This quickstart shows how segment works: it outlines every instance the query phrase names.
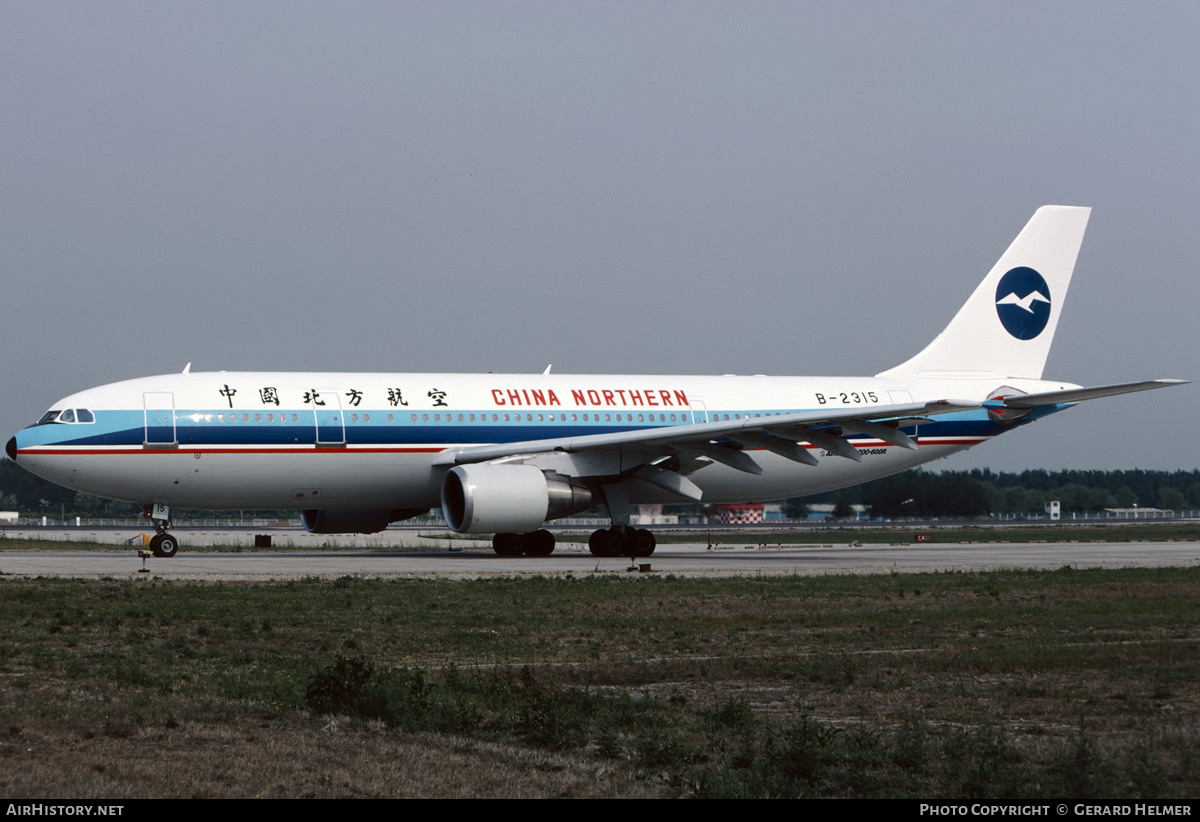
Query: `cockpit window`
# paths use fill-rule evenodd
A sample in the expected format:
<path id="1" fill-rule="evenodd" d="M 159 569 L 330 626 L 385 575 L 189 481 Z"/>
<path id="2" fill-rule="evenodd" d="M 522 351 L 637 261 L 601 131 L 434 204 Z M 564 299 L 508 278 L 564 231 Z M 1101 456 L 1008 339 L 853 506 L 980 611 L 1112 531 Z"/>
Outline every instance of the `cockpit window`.
<path id="1" fill-rule="evenodd" d="M 42 425 L 54 423 L 66 424 L 75 423 L 95 423 L 94 413 L 87 409 L 56 409 L 46 412 L 35 425 Z"/>

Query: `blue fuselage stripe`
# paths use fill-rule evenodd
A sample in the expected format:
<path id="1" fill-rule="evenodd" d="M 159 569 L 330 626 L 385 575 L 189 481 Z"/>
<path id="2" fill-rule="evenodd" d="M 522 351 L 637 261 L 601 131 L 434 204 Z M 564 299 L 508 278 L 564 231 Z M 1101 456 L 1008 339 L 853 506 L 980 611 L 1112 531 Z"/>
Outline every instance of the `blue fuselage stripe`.
<path id="1" fill-rule="evenodd" d="M 691 414 L 681 414 L 683 421 L 569 421 L 563 412 L 555 412 L 555 420 L 541 419 L 501 422 L 477 421 L 496 412 L 454 411 L 451 420 L 434 422 L 431 412 L 418 413 L 416 423 L 409 413 L 395 414 L 392 422 L 386 422 L 388 411 L 367 411 L 372 421 L 354 420 L 344 411 L 342 422 L 321 426 L 320 439 L 312 409 L 274 412 L 273 418 L 287 420 L 267 422 L 264 414 L 255 420 L 230 422 L 228 410 L 193 410 L 176 412 L 174 442 L 183 447 L 236 446 L 295 446 L 345 442 L 352 446 L 414 446 L 452 443 L 466 445 L 526 441 L 546 438 L 573 437 L 654 428 L 669 428 L 691 424 Z M 57 446 L 142 446 L 146 441 L 145 417 L 141 410 L 129 411 L 95 411 L 95 423 L 38 425 L 22 431 L 21 447 Z M 984 411 L 967 411 L 938 417 L 935 421 L 920 424 L 918 437 L 991 437 L 1010 427 L 992 421 Z M 169 436 L 170 425 L 156 427 L 157 437 Z M 755 415 L 753 411 L 728 414 L 734 418 Z M 727 412 L 711 411 L 707 418 L 718 419 Z M 635 412 L 621 412 L 620 417 L 631 417 Z M 760 413 L 767 419 L 776 412 Z M 902 429 L 912 434 L 912 425 Z M 872 439 L 853 436 L 849 439 Z"/>

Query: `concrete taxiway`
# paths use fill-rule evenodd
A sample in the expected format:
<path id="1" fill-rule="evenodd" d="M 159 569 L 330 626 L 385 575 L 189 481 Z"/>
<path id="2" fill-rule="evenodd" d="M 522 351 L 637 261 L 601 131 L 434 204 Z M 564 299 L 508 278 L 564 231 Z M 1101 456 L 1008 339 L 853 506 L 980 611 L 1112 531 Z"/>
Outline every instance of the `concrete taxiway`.
<path id="1" fill-rule="evenodd" d="M 635 560 L 592 557 L 582 543 L 561 542 L 550 558 L 497 557 L 483 540 L 439 541 L 440 550 L 393 550 L 355 546 L 307 550 L 214 552 L 188 551 L 187 544 L 200 544 L 184 531 L 179 532 L 184 548 L 173 559 L 138 558 L 136 546 L 70 550 L 8 551 L 0 540 L 0 575 L 59 577 L 147 577 L 190 580 L 260 580 L 342 576 L 399 577 L 474 577 L 520 575 L 585 575 L 597 573 L 641 573 L 649 575 L 714 576 L 797 575 L 840 573 L 883 573 L 1014 568 L 1187 566 L 1200 563 L 1200 542 L 1056 543 L 930 543 L 891 545 L 781 546 L 748 542 L 743 546 L 710 549 L 704 544 L 660 545 L 653 557 Z"/>

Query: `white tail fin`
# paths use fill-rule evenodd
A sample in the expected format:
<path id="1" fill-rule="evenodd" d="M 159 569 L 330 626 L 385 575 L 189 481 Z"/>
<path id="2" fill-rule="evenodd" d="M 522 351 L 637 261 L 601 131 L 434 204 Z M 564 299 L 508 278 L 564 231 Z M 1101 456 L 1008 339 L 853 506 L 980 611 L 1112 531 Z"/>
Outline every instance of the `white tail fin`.
<path id="1" fill-rule="evenodd" d="M 915 357 L 876 376 L 887 378 L 915 377 L 1004 377 L 1041 378 L 1090 214 L 1090 208 L 1047 205 L 1039 209 L 942 333 Z"/>

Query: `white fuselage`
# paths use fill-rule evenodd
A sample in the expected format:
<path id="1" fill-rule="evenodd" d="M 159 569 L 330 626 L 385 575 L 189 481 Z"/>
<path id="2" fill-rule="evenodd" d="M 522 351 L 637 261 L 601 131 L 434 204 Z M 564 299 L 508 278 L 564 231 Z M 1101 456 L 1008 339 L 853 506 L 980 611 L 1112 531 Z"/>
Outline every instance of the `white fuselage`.
<path id="1" fill-rule="evenodd" d="M 1003 386 L 1025 392 L 1063 389 L 1067 383 L 989 377 L 939 380 L 820 377 L 218 372 L 165 375 L 124 381 L 70 395 L 54 405 L 58 419 L 22 430 L 10 445 L 24 468 L 70 488 L 111 498 L 189 508 L 430 508 L 437 505 L 446 467 L 437 457 L 448 448 L 571 437 L 821 410 L 844 410 L 942 399 L 985 400 Z M 902 429 L 914 434 L 919 448 L 911 451 L 865 435 L 849 438 L 862 459 L 857 462 L 806 444 L 819 463 L 811 466 L 764 451 L 753 452 L 763 471 L 755 475 L 716 462 L 692 467 L 688 475 L 711 503 L 789 498 L 849 486 L 940 458 L 984 441 L 1008 428 L 981 409 L 940 416 Z M 630 482 L 631 502 L 679 502 L 682 498 L 647 482 Z M 549 454 L 539 464 L 548 469 L 568 455 Z"/>

